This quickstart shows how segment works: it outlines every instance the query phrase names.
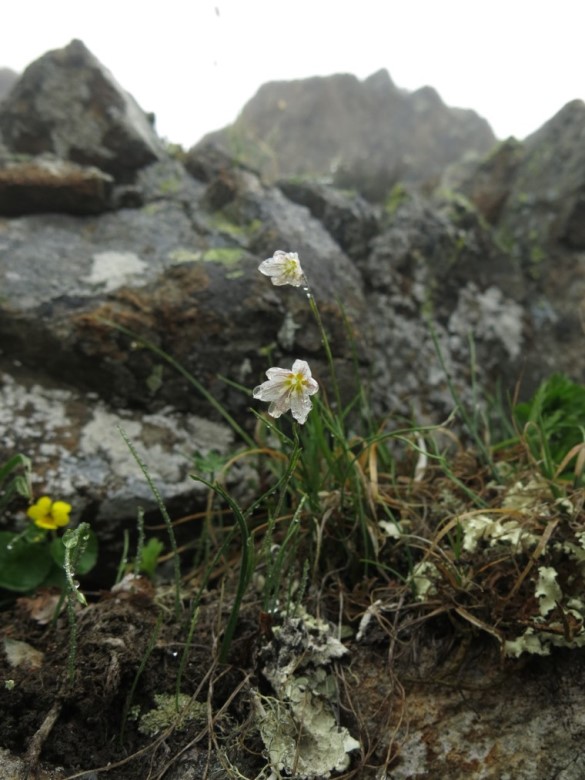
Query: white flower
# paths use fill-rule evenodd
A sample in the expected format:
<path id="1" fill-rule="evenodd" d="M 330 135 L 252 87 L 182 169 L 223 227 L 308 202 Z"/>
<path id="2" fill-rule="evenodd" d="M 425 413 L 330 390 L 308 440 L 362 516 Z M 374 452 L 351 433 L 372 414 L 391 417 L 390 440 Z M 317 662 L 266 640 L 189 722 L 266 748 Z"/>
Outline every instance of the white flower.
<path id="1" fill-rule="evenodd" d="M 271 277 L 272 285 L 279 286 L 289 284 L 296 287 L 306 284 L 305 277 L 297 253 L 289 252 L 285 252 L 282 250 L 277 250 L 272 257 L 265 260 L 261 263 L 258 269 L 262 274 Z"/>
<path id="2" fill-rule="evenodd" d="M 253 397 L 270 403 L 268 411 L 271 416 L 277 418 L 290 409 L 293 416 L 301 425 L 305 422 L 312 407 L 310 396 L 318 392 L 318 383 L 312 378 L 311 371 L 307 362 L 302 360 L 295 360 L 291 370 L 276 367 L 268 369 L 266 373 L 268 380 L 253 390 Z"/>

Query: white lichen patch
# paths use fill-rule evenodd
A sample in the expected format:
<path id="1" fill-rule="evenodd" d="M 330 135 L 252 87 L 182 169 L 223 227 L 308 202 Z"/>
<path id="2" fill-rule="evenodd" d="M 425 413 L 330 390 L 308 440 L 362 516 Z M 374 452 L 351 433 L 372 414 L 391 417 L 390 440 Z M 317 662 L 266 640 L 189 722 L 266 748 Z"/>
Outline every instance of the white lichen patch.
<path id="1" fill-rule="evenodd" d="M 90 285 L 99 286 L 106 292 L 110 292 L 129 282 L 134 284 L 145 283 L 144 274 L 148 266 L 139 256 L 132 252 L 122 251 L 108 251 L 96 253 L 92 256 L 92 265 L 90 273 L 85 279 Z"/>
<path id="2" fill-rule="evenodd" d="M 213 451 L 220 457 L 231 450 L 233 435 L 229 428 L 194 415 L 180 413 L 168 407 L 155 414 L 139 414 L 125 410 L 115 411 L 94 395 L 34 384 L 26 373 L 19 380 L 0 373 L 0 428 L 4 433 L 3 443 L 8 451 L 25 453 L 33 462 L 33 483 L 36 490 L 46 491 L 73 504 L 75 511 L 82 511 L 88 502 L 97 502 L 97 518 L 118 517 L 128 512 L 134 515 L 137 501 L 148 509 L 155 503 L 145 477 L 117 428 L 122 427 L 146 464 L 164 500 L 206 489 L 191 478 L 195 455 L 205 458 Z"/>
<path id="3" fill-rule="evenodd" d="M 285 776 L 306 780 L 331 777 L 332 772 L 345 770 L 349 765 L 351 751 L 359 749 L 360 743 L 352 737 L 346 728 L 339 725 L 335 717 L 331 700 L 336 696 L 337 686 L 335 677 L 330 670 L 331 663 L 348 651 L 336 636 L 330 624 L 310 615 L 302 608 L 298 608 L 293 616 L 283 617 L 280 623 L 274 626 L 272 641 L 262 651 L 263 663 L 262 672 L 273 688 L 275 696 L 263 696 L 257 691 L 254 696 L 257 723 L 275 777 Z"/>
<path id="4" fill-rule="evenodd" d="M 547 567 L 543 566 L 538 569 L 539 574 L 535 594 L 539 601 L 539 609 L 540 613 L 543 617 L 553 610 L 557 604 L 561 602 L 563 595 L 562 591 L 557 581 L 558 572 L 552 567 Z"/>
<path id="5" fill-rule="evenodd" d="M 465 515 L 461 515 L 459 521 L 463 534 L 463 549 L 469 553 L 475 552 L 481 542 L 493 547 L 498 544 L 509 545 L 517 551 L 531 549 L 538 543 L 538 537 L 529 531 L 517 520 L 513 518 L 498 516 L 492 517 L 483 513 L 472 513 Z"/>
<path id="6" fill-rule="evenodd" d="M 108 465 L 108 472 L 111 476 L 111 487 L 122 489 L 127 492 L 130 485 L 137 496 L 144 498 L 149 496 L 150 492 L 143 474 L 120 432 L 121 427 L 146 464 L 150 475 L 155 482 L 164 486 L 167 497 L 189 490 L 200 489 L 190 475 L 192 468 L 191 455 L 195 449 L 203 456 L 212 450 L 227 451 L 232 439 L 231 433 L 224 427 L 194 416 L 178 415 L 169 407 L 156 414 L 144 414 L 138 419 L 110 411 L 101 403 L 97 403 L 92 410 L 90 420 L 82 427 L 79 443 L 79 454 L 89 459 L 97 456 Z"/>
<path id="7" fill-rule="evenodd" d="M 471 329 L 477 339 L 497 341 L 503 345 L 511 360 L 517 359 L 521 352 L 523 341 L 523 308 L 511 299 L 505 297 L 499 288 L 492 286 L 481 292 L 474 283 L 470 282 L 460 292 L 457 308 L 449 319 L 449 332 L 459 337 L 462 343 L 466 342 Z"/>
<path id="8" fill-rule="evenodd" d="M 436 595 L 436 581 L 440 579 L 440 575 L 435 565 L 429 561 L 422 561 L 413 568 L 409 581 L 415 591 L 417 599 L 422 601 L 431 596 Z"/>
<path id="9" fill-rule="evenodd" d="M 284 701 L 277 698 L 256 696 L 255 701 L 258 726 L 265 745 L 271 766 L 276 773 L 286 772 L 288 777 L 301 779 L 330 778 L 332 772 L 346 770 L 349 764 L 349 752 L 360 748 L 360 743 L 352 737 L 346 729 L 338 726 L 327 701 L 307 691 L 293 685 L 290 690 L 291 698 Z"/>

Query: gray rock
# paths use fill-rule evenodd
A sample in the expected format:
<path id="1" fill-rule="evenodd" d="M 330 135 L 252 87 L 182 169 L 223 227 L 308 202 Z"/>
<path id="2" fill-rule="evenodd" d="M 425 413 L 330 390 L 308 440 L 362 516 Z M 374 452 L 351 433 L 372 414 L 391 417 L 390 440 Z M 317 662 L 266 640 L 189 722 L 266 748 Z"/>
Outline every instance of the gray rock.
<path id="1" fill-rule="evenodd" d="M 357 194 L 350 194 L 316 182 L 304 181 L 291 179 L 279 181 L 277 185 L 289 199 L 298 204 L 306 206 L 314 217 L 320 220 L 331 235 L 350 258 L 357 262 L 368 256 L 371 239 L 380 231 L 380 211 Z"/>
<path id="2" fill-rule="evenodd" d="M 0 103 L 6 97 L 18 79 L 18 74 L 10 68 L 0 67 Z"/>
<path id="3" fill-rule="evenodd" d="M 381 200 L 398 180 L 422 182 L 435 179 L 448 163 L 459 158 L 467 151 L 486 152 L 496 141 L 487 122 L 472 111 L 448 108 L 433 88 L 426 87 L 411 94 L 396 87 L 383 69 L 361 82 L 355 76 L 344 74 L 286 82 L 274 82 L 263 85 L 243 109 L 234 125 L 207 135 L 200 143 L 215 142 L 228 153 L 256 169 L 269 181 L 292 176 L 327 177 L 341 187 L 355 188 L 372 200 Z"/>
<path id="4" fill-rule="evenodd" d="M 499 147 L 487 158 L 477 164 L 475 170 L 469 168 L 460 180 L 460 188 L 494 225 L 493 238 L 522 271 L 526 288 L 522 302 L 525 307 L 528 341 L 523 352 L 523 384 L 527 392 L 535 388 L 543 376 L 556 370 L 566 373 L 578 381 L 585 381 L 585 365 L 583 361 L 583 302 L 585 298 L 585 244 L 583 230 L 585 179 L 585 104 L 577 99 L 566 105 L 541 128 L 520 144 L 512 139 Z"/>
<path id="5" fill-rule="evenodd" d="M 0 106 L 0 132 L 8 149 L 12 152 L 36 155 L 47 152 L 82 165 L 95 166 L 118 179 L 130 178 L 142 167 L 164 156 L 165 152 L 147 116 L 132 97 L 119 86 L 111 74 L 80 41 L 74 40 L 65 48 L 48 52 L 28 67 Z"/>

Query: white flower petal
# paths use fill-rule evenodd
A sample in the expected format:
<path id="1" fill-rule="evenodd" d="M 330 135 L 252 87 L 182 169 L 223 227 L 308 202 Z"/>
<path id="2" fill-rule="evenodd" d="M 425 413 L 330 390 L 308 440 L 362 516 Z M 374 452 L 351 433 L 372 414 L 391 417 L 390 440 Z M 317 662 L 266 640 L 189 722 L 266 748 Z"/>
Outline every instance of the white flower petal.
<path id="1" fill-rule="evenodd" d="M 253 389 L 253 397 L 269 403 L 268 413 L 275 418 L 290 410 L 293 416 L 299 423 L 303 424 L 312 408 L 310 397 L 318 391 L 318 384 L 312 377 L 308 362 L 301 360 L 295 360 L 291 370 L 277 367 L 269 368 L 266 372 L 268 380 Z"/>
<path id="2" fill-rule="evenodd" d="M 285 252 L 282 250 L 277 250 L 272 257 L 265 260 L 260 264 L 258 270 L 265 275 L 270 277 L 273 285 L 278 286 L 289 284 L 293 286 L 300 286 L 306 282 L 297 253 L 289 252 Z"/>
<path id="3" fill-rule="evenodd" d="M 284 395 L 288 394 L 289 388 L 279 384 L 275 384 L 268 382 L 266 382 L 255 388 L 253 392 L 253 397 L 268 402 L 274 401 Z"/>
<path id="4" fill-rule="evenodd" d="M 300 424 L 304 424 L 308 415 L 312 408 L 312 404 L 309 398 L 305 394 L 297 393 L 292 393 L 290 398 L 291 408 L 291 412 L 293 416 Z"/>

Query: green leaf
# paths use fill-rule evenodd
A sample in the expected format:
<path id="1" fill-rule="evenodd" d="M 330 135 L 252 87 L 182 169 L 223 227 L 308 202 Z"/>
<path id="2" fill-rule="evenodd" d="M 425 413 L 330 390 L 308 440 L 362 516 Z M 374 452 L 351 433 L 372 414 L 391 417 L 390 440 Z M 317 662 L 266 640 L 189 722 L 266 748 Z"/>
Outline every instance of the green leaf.
<path id="1" fill-rule="evenodd" d="M 164 548 L 164 544 L 157 537 L 151 537 L 141 550 L 140 562 L 139 569 L 150 577 L 154 575 L 156 567 L 158 563 L 158 559 L 161 553 Z"/>
<path id="2" fill-rule="evenodd" d="M 40 544 L 30 543 L 14 534 L 9 532 L 0 532 L 0 587 L 15 591 L 24 592 L 33 590 L 43 582 L 52 566 L 52 559 L 50 551 L 46 544 Z"/>
<path id="3" fill-rule="evenodd" d="M 539 458 L 544 446 L 548 449 L 554 465 L 558 465 L 570 450 L 585 440 L 585 386 L 578 384 L 561 374 L 554 374 L 542 383 L 529 401 L 516 405 L 514 412 L 517 421 L 524 428 L 526 437 L 534 455 Z"/>

